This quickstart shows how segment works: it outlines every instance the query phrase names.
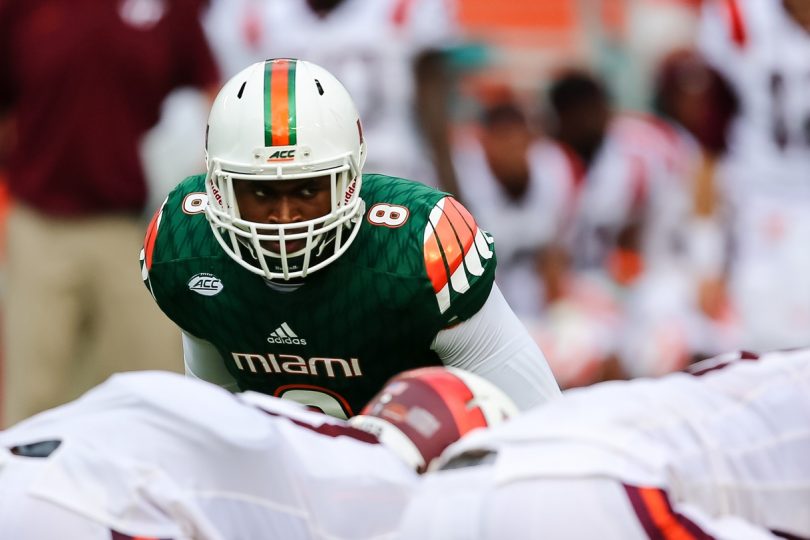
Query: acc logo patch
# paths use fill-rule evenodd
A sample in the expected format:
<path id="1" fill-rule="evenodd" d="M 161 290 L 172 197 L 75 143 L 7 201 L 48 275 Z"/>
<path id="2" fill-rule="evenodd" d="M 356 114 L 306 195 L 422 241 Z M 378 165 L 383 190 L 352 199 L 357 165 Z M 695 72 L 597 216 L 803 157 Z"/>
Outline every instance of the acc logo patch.
<path id="1" fill-rule="evenodd" d="M 213 296 L 221 292 L 224 287 L 219 278 L 209 273 L 201 273 L 194 276 L 189 280 L 188 285 L 189 290 L 190 290 L 204 296 Z"/>

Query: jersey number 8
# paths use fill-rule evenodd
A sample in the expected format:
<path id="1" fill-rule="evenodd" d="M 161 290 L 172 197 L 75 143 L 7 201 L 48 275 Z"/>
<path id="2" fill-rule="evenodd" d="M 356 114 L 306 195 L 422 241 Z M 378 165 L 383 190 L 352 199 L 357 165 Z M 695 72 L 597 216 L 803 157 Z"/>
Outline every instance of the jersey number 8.
<path id="1" fill-rule="evenodd" d="M 407 220 L 409 216 L 409 210 L 404 206 L 381 203 L 377 203 L 370 208 L 367 217 L 368 221 L 374 225 L 385 226 L 391 228 L 401 227 Z"/>

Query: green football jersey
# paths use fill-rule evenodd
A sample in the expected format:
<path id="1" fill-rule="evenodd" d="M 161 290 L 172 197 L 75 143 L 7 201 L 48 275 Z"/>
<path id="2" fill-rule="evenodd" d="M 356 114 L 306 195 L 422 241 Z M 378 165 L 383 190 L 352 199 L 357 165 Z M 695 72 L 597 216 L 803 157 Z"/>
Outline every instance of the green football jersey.
<path id="1" fill-rule="evenodd" d="M 337 404 L 345 417 L 355 414 L 396 373 L 415 367 L 441 364 L 430 344 L 439 331 L 474 315 L 487 299 L 493 283 L 496 260 L 493 239 L 478 227 L 472 217 L 453 197 L 419 183 L 381 175 L 364 175 L 361 190 L 366 209 L 359 233 L 347 251 L 327 267 L 306 277 L 299 288 L 284 291 L 235 263 L 220 247 L 206 218 L 204 175 L 190 177 L 177 186 L 153 218 L 146 236 L 141 270 L 146 284 L 161 309 L 185 332 L 214 344 L 241 390 L 253 390 L 310 404 Z"/>

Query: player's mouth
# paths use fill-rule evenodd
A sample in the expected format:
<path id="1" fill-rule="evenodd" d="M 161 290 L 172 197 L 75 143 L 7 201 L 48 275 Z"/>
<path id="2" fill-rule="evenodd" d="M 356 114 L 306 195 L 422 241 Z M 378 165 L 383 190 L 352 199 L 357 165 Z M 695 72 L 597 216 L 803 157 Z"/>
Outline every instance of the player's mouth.
<path id="1" fill-rule="evenodd" d="M 295 240 L 285 240 L 286 254 L 295 253 L 303 249 L 306 245 L 306 239 L 299 239 Z M 275 253 L 281 254 L 281 246 L 279 241 L 268 241 L 263 243 L 265 249 Z"/>

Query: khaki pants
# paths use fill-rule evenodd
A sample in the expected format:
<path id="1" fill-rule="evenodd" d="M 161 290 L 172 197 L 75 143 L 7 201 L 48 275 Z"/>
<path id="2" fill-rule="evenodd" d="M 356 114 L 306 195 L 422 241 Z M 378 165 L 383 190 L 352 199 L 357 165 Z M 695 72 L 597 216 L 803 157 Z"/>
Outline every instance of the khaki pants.
<path id="1" fill-rule="evenodd" d="M 4 375 L 2 393 L 4 418 L 0 422 L 0 427 L 10 425 L 33 414 L 73 399 L 118 371 L 153 369 L 183 371 L 180 331 L 159 309 L 144 286 L 140 274 L 138 255 L 145 231 L 145 224 L 135 217 L 109 216 L 70 220 L 50 218 L 17 204 L 10 211 L 7 226 L 7 260 L 5 272 L 3 321 Z"/>

